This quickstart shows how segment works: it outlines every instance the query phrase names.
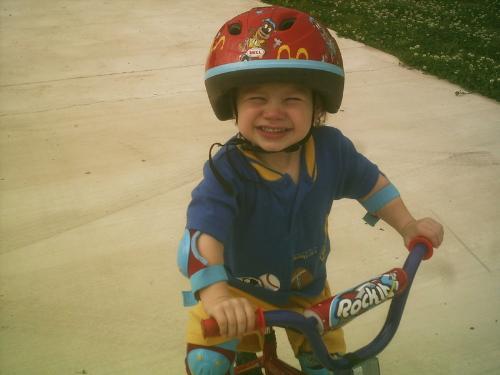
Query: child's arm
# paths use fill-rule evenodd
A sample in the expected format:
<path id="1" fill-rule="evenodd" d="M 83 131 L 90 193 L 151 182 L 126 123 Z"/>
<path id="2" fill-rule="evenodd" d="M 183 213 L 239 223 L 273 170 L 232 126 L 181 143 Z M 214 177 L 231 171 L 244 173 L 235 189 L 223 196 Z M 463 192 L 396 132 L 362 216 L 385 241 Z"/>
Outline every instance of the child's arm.
<path id="1" fill-rule="evenodd" d="M 423 236 L 429 239 L 435 248 L 439 247 L 442 242 L 444 234 L 443 228 L 441 224 L 431 218 L 425 218 L 416 220 L 409 212 L 401 198 L 397 197 L 375 212 L 375 214 L 390 225 L 401 234 L 407 247 L 411 240 L 417 236 Z M 361 199 L 361 203 L 365 201 L 390 183 L 385 176 L 379 175 L 378 181 L 369 194 Z"/>
<path id="2" fill-rule="evenodd" d="M 205 310 L 208 314 L 216 319 L 220 330 L 221 336 L 232 337 L 236 337 L 255 330 L 255 315 L 254 308 L 246 298 L 236 298 L 231 296 L 226 282 L 218 282 L 207 287 L 199 291 L 199 296 Z M 223 251 L 223 245 L 210 235 L 202 234 L 198 240 L 198 248 L 201 255 L 208 261 L 209 265 L 224 264 Z"/>

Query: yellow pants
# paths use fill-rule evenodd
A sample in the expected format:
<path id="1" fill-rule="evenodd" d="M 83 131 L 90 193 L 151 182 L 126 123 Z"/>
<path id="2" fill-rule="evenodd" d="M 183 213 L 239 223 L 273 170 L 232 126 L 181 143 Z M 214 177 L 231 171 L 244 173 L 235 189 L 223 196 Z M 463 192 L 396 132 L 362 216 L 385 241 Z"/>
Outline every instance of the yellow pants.
<path id="1" fill-rule="evenodd" d="M 253 306 L 259 307 L 266 311 L 280 309 L 286 309 L 302 313 L 307 308 L 331 296 L 328 284 L 325 288 L 317 297 L 309 298 L 295 296 L 291 298 L 289 304 L 284 307 L 278 307 L 263 301 L 238 289 L 230 287 L 231 294 L 237 297 L 244 297 L 248 299 Z M 216 337 L 204 338 L 201 329 L 201 320 L 209 318 L 203 308 L 201 301 L 189 311 L 189 316 L 186 339 L 188 343 L 207 346 L 213 346 L 228 341 L 227 338 Z M 329 353 L 344 353 L 346 348 L 342 329 L 335 330 L 326 332 L 323 336 L 323 340 L 328 349 Z M 238 345 L 237 351 L 252 352 L 258 352 L 262 350 L 264 340 L 263 335 L 257 331 L 248 334 L 243 337 Z M 292 330 L 286 330 L 287 336 L 295 355 L 300 351 L 311 352 L 312 350 L 304 336 Z"/>

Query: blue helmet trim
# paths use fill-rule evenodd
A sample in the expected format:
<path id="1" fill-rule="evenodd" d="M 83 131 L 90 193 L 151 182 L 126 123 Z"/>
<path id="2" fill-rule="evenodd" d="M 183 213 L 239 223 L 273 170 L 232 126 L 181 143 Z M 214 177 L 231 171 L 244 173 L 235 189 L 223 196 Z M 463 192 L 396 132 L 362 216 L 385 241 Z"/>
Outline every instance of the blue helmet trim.
<path id="1" fill-rule="evenodd" d="M 344 78 L 344 70 L 339 66 L 329 63 L 312 60 L 292 59 L 279 59 L 277 60 L 255 60 L 230 63 L 212 68 L 206 71 L 205 76 L 205 80 L 219 75 L 239 71 L 265 69 L 297 69 L 318 70 L 335 74 Z"/>

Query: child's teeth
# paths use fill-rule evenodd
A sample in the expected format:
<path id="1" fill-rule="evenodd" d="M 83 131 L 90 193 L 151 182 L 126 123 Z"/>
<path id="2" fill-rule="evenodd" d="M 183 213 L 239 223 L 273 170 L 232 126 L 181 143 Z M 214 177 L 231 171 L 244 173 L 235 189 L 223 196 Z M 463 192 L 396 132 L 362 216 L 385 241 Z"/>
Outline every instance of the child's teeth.
<path id="1" fill-rule="evenodd" d="M 285 129 L 275 128 L 269 128 L 263 127 L 262 129 L 267 132 L 281 132 L 285 131 Z"/>

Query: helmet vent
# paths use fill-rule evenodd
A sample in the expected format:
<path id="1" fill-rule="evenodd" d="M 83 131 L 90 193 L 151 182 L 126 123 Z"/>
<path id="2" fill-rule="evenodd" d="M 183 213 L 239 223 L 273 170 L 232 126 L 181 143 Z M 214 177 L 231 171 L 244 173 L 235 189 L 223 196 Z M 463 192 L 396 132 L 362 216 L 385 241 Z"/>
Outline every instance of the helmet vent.
<path id="1" fill-rule="evenodd" d="M 239 35 L 241 32 L 241 23 L 234 23 L 228 26 L 228 30 L 231 35 Z"/>
<path id="2" fill-rule="evenodd" d="M 287 30 L 291 28 L 295 22 L 296 19 L 294 18 L 287 18 L 280 22 L 279 27 L 278 25 L 278 30 L 282 31 Z"/>

